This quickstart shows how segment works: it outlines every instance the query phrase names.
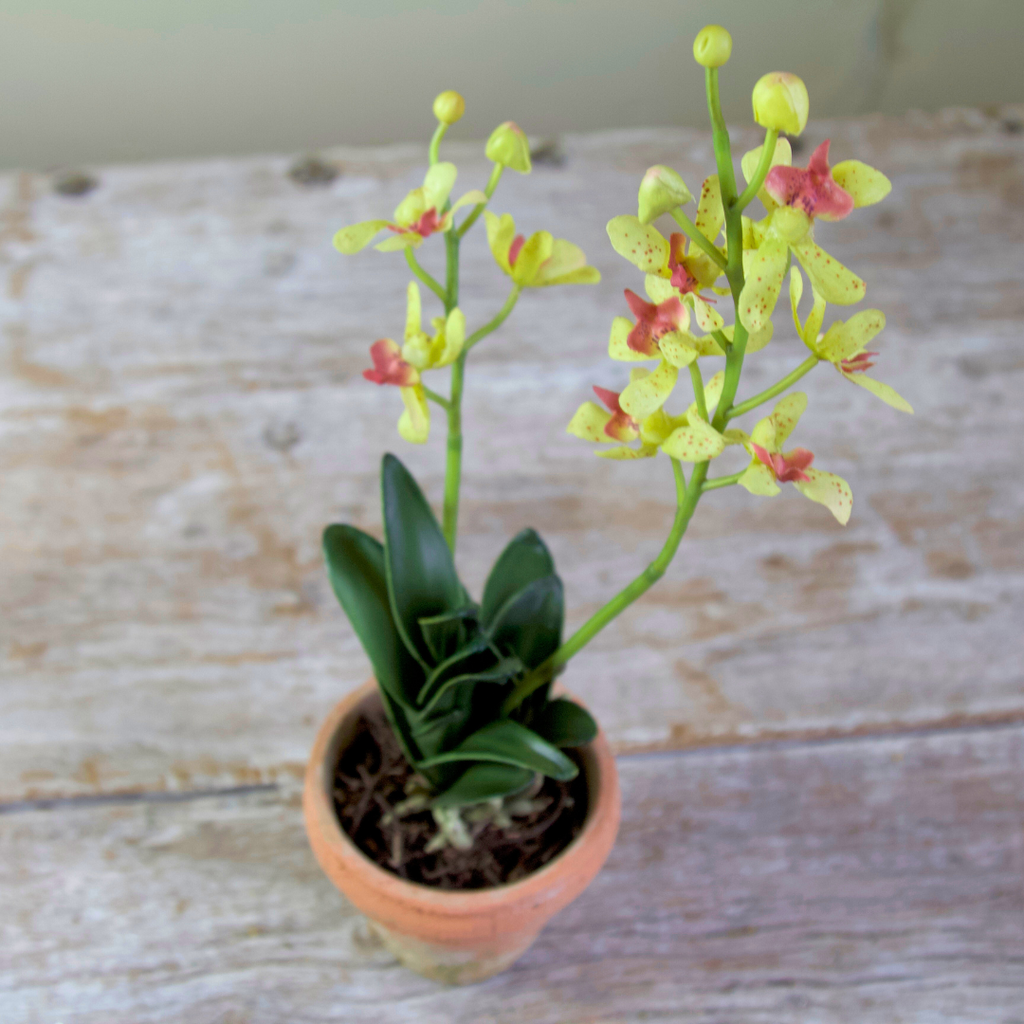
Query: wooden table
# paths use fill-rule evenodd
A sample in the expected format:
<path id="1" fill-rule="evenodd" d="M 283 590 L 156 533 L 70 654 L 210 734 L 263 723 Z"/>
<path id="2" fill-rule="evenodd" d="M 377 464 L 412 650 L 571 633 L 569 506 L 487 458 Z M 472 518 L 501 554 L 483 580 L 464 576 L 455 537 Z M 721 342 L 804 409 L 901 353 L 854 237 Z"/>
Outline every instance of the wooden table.
<path id="1" fill-rule="evenodd" d="M 624 1024 L 628 1022 L 1019 1022 L 1024 1020 L 1024 302 L 1024 110 L 1005 108 L 811 124 L 801 153 L 831 135 L 834 160 L 857 155 L 892 176 L 893 197 L 839 225 L 822 225 L 818 239 L 868 280 L 868 300 L 889 315 L 876 372 L 912 401 L 918 415 L 904 418 L 823 367 L 808 382 L 812 405 L 795 438 L 853 484 L 856 508 L 847 529 L 791 491 L 769 502 L 734 488 L 708 496 L 668 577 L 575 660 L 566 681 L 592 705 L 619 749 L 626 805 L 621 837 L 604 872 L 512 971 L 475 988 L 448 991 L 397 968 L 315 866 L 300 825 L 299 778 L 316 726 L 335 700 L 367 676 L 367 664 L 328 588 L 317 549 L 322 525 L 340 519 L 378 530 L 377 470 L 382 451 L 398 450 L 437 501 L 444 471 L 441 438 L 418 450 L 397 439 L 398 396 L 361 380 L 370 342 L 402 331 L 407 273 L 400 256 L 340 257 L 329 244 L 336 227 L 389 211 L 422 174 L 420 149 L 329 152 L 341 173 L 329 184 L 299 184 L 279 157 L 101 169 L 92 192 L 60 195 L 43 174 L 0 177 L 0 546 L 0 1019 L 5 1024 L 405 1022 L 420 1024 Z M 620 387 L 625 370 L 605 357 L 608 324 L 640 277 L 606 244 L 605 220 L 633 209 L 639 174 L 655 161 L 675 165 L 692 185 L 712 168 L 707 135 L 666 129 L 565 138 L 529 178 L 508 175 L 495 202 L 528 231 L 544 227 L 580 243 L 605 276 L 602 286 L 528 293 L 508 325 L 474 354 L 469 373 L 461 572 L 475 591 L 506 537 L 531 524 L 548 538 L 565 581 L 574 626 L 657 552 L 673 512 L 667 459 L 629 465 L 597 460 L 563 428 L 592 383 Z M 493 315 L 506 290 L 478 231 L 468 240 L 463 305 L 472 327 Z M 750 361 L 742 393 L 753 394 L 804 358 L 782 314 L 772 346 Z M 478 147 L 451 147 L 467 189 L 485 180 Z"/>

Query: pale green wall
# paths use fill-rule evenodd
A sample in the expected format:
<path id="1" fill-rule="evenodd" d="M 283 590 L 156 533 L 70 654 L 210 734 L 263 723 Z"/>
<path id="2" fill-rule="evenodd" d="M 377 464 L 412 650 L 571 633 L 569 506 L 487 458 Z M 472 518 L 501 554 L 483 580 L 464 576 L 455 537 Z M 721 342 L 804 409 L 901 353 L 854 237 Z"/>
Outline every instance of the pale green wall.
<path id="1" fill-rule="evenodd" d="M 701 77 L 689 54 L 693 34 L 709 20 L 730 26 L 736 45 L 722 88 L 729 116 L 747 117 L 750 86 L 763 70 L 792 70 L 806 78 L 815 115 L 1024 101 L 1024 0 L 480 0 L 46 0 L 0 0 L 0 167 L 49 167 L 129 160 L 270 151 L 300 151 L 337 143 L 373 143 L 422 138 L 429 129 L 429 100 L 443 87 L 459 88 L 470 105 L 459 135 L 480 138 L 498 121 L 513 117 L 532 135 L 632 125 L 703 123 Z"/>

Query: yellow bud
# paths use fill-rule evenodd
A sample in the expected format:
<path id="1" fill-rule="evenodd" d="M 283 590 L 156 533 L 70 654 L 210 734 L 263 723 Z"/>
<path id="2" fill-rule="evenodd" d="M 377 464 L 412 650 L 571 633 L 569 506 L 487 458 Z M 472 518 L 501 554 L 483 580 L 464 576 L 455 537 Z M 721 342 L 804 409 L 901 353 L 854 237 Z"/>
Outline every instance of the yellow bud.
<path id="1" fill-rule="evenodd" d="M 465 101 L 461 94 L 453 90 L 446 90 L 436 97 L 433 104 L 433 112 L 438 121 L 448 125 L 456 124 L 462 117 L 465 110 Z"/>
<path id="2" fill-rule="evenodd" d="M 732 44 L 731 34 L 724 28 L 718 25 L 707 25 L 699 32 L 694 42 L 693 51 L 694 57 L 698 64 L 706 67 L 715 68 L 722 66 L 730 59 Z"/>
<path id="3" fill-rule="evenodd" d="M 529 146 L 525 133 L 513 121 L 507 121 L 497 127 L 487 141 L 485 152 L 488 159 L 520 173 L 529 173 L 531 169 Z"/>
<path id="4" fill-rule="evenodd" d="M 692 196 L 680 175 L 672 168 L 662 165 L 655 165 L 647 170 L 641 183 L 638 195 L 638 218 L 642 224 L 649 224 L 663 214 L 671 211 L 691 200 Z"/>
<path id="5" fill-rule="evenodd" d="M 772 220 L 772 226 L 785 241 L 791 244 L 797 244 L 806 236 L 811 225 L 811 219 L 804 211 L 794 207 L 783 206 L 775 211 Z"/>
<path id="6" fill-rule="evenodd" d="M 791 135 L 799 135 L 806 125 L 809 111 L 809 98 L 805 84 L 797 75 L 784 72 L 772 72 L 761 77 L 755 85 L 752 96 L 754 120 L 763 127 L 783 131 Z"/>

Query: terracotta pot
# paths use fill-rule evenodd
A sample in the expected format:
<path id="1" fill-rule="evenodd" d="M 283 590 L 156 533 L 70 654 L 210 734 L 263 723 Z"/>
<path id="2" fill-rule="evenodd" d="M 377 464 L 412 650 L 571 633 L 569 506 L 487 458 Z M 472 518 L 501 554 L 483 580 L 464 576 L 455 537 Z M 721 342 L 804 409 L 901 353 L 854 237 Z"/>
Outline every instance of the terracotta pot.
<path id="1" fill-rule="evenodd" d="M 581 751 L 588 791 L 588 809 L 582 830 L 569 846 L 542 868 L 517 882 L 494 888 L 461 892 L 441 890 L 402 879 L 378 866 L 356 847 L 340 826 L 333 804 L 333 776 L 341 751 L 352 740 L 360 712 L 380 705 L 373 679 L 343 699 L 324 721 L 316 738 L 306 772 L 303 801 L 305 825 L 313 851 L 327 876 L 366 917 L 386 946 L 403 964 L 422 975 L 449 984 L 466 984 L 482 980 L 507 968 L 529 948 L 546 922 L 581 893 L 599 871 L 613 845 L 620 818 L 620 790 L 615 762 L 603 732 Z"/>

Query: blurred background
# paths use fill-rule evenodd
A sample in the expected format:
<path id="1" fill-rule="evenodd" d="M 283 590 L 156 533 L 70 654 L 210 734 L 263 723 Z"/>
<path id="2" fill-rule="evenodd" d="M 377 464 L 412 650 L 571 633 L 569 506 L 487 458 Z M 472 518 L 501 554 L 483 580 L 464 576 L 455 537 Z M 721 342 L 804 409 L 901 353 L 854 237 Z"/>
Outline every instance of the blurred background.
<path id="1" fill-rule="evenodd" d="M 811 117 L 1024 101 L 1024 73 L 1019 51 L 1024 34 L 1024 3 L 1015 0 L 731 0 L 208 0 L 2 0 L 0 18 L 0 168 L 51 169 L 85 164 L 313 149 L 338 144 L 377 144 L 423 138 L 430 99 L 442 88 L 458 88 L 470 103 L 460 133 L 463 138 L 483 137 L 512 111 L 532 137 L 635 125 L 704 125 L 703 94 L 689 61 L 692 37 L 709 20 L 729 25 L 736 43 L 723 94 L 727 117 L 746 115 L 750 90 L 769 53 L 772 66 L 801 74 L 811 91 Z"/>

